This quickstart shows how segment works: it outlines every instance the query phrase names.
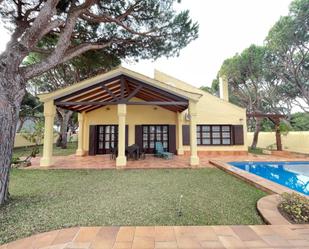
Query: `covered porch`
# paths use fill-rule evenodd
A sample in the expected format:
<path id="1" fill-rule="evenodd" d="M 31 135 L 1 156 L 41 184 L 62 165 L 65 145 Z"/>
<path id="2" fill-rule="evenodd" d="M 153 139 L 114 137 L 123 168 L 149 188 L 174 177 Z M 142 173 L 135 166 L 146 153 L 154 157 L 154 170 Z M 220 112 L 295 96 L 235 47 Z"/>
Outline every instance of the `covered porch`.
<path id="1" fill-rule="evenodd" d="M 147 141 L 143 140 L 145 136 L 143 132 L 147 128 L 166 129 L 167 136 L 166 149 L 177 155 L 184 155 L 182 129 L 184 122 L 184 111 L 188 109 L 187 115 L 190 128 L 190 146 L 189 157 L 174 157 L 178 160 L 168 161 L 161 159 L 155 159 L 148 154 L 145 159 L 137 162 L 142 165 L 144 161 L 151 160 L 155 163 L 164 162 L 162 167 L 171 164 L 181 161 L 181 167 L 197 167 L 200 163 L 197 152 L 196 125 L 197 110 L 196 105 L 200 97 L 199 94 L 187 92 L 166 84 L 138 74 L 123 68 L 119 68 L 109 73 L 103 74 L 49 94 L 40 95 L 40 99 L 44 104 L 45 127 L 43 155 L 40 161 L 40 166 L 51 166 L 59 164 L 59 157 L 56 162 L 53 157 L 53 129 L 56 106 L 78 112 L 79 131 L 78 136 L 78 148 L 75 156 L 88 156 L 79 160 L 85 161 L 85 168 L 89 163 L 102 164 L 102 167 L 123 168 L 134 165 L 134 161 L 128 163 L 125 152 L 127 145 L 136 144 L 142 149 L 153 149 L 154 140 Z M 118 154 L 115 161 L 111 160 L 109 155 L 97 155 L 101 154 L 108 154 L 111 147 L 117 147 Z M 107 130 L 116 129 L 115 134 L 98 134 L 102 130 Z M 150 122 L 142 118 L 148 115 L 152 115 Z M 160 110 L 153 114 L 148 113 L 158 109 Z M 164 116 L 170 116 L 167 122 Z M 161 134 L 152 134 L 156 137 Z M 107 135 L 109 140 L 104 140 Z M 101 142 L 100 137 L 104 137 Z"/>

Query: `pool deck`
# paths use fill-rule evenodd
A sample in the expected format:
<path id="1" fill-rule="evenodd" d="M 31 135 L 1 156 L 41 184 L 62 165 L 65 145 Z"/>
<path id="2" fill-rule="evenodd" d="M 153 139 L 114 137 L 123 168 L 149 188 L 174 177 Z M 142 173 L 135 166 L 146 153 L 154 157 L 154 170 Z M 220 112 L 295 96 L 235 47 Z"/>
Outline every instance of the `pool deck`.
<path id="1" fill-rule="evenodd" d="M 296 248 L 309 249 L 309 225 L 283 225 L 277 226 L 273 225 L 269 226 L 265 225 L 253 225 L 251 226 L 186 226 L 182 227 L 176 226 L 166 226 L 162 227 L 158 226 L 140 227 L 77 227 L 53 231 L 36 235 L 7 244 L 0 246 L 0 249 L 155 249 L 164 249 L 173 248 L 188 249 L 217 248 L 225 249 L 230 248 L 262 248 L 266 249 L 277 248 Z"/>

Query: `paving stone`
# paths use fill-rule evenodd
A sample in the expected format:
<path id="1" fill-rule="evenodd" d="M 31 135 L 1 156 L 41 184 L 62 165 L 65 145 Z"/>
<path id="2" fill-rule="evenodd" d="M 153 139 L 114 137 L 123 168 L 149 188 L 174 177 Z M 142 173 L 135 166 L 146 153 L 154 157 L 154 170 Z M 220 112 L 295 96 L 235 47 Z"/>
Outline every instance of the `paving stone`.
<path id="1" fill-rule="evenodd" d="M 116 241 L 114 245 L 113 249 L 122 249 L 131 248 L 132 246 L 132 242 L 128 242 Z"/>
<path id="2" fill-rule="evenodd" d="M 246 226 L 232 226 L 232 229 L 241 240 L 243 241 L 258 240 L 259 238 L 259 237 L 250 227 Z"/>
<path id="3" fill-rule="evenodd" d="M 117 242 L 122 241 L 122 242 L 125 241 L 133 241 L 135 232 L 135 227 L 120 227 L 120 228 L 117 235 L 116 240 Z"/>
<path id="4" fill-rule="evenodd" d="M 79 227 L 75 227 L 73 228 L 63 229 L 58 232 L 55 238 L 52 242 L 53 245 L 57 244 L 61 244 L 70 242 L 74 239 L 78 232 L 79 231 Z"/>
<path id="5" fill-rule="evenodd" d="M 94 239 L 101 228 L 99 227 L 83 227 L 81 228 L 80 228 L 77 235 L 74 239 L 74 242 L 90 242 Z"/>
<path id="6" fill-rule="evenodd" d="M 184 249 L 221 248 L 264 248 L 273 248 L 277 249 L 282 248 L 290 248 L 309 249 L 309 224 L 307 225 L 274 225 L 232 226 L 174 226 L 126 227 L 86 227 L 65 229 L 36 235 L 7 244 L 0 246 L 0 249 L 155 249 Z"/>
<path id="7" fill-rule="evenodd" d="M 150 249 L 155 247 L 155 243 L 154 238 L 142 236 L 143 237 L 135 236 L 133 241 L 132 248 L 133 249 L 145 249 L 150 248 Z"/>
<path id="8" fill-rule="evenodd" d="M 174 228 L 173 227 L 169 227 L 161 226 L 159 227 L 155 227 L 155 241 L 176 241 L 176 237 L 174 232 Z"/>
<path id="9" fill-rule="evenodd" d="M 178 245 L 176 241 L 155 241 L 155 248 L 162 249 L 174 248 L 178 248 Z"/>

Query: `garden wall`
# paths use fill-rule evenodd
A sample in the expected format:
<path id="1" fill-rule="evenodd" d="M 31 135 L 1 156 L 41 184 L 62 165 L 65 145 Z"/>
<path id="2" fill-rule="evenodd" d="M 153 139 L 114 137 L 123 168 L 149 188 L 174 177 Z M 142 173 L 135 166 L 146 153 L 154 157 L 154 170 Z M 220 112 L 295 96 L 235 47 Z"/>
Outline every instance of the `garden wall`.
<path id="1" fill-rule="evenodd" d="M 35 144 L 33 143 L 32 143 L 25 139 L 22 135 L 23 134 L 17 133 L 16 133 L 14 145 L 14 148 L 21 147 L 29 146 L 33 146 Z M 77 134 L 73 134 L 71 140 L 72 141 L 77 141 Z M 55 133 L 55 137 L 54 141 L 55 143 L 57 139 L 57 135 Z M 69 137 L 68 138 L 69 140 Z M 43 144 L 43 141 L 42 142 Z"/>
<path id="2" fill-rule="evenodd" d="M 301 132 L 289 132 L 286 134 L 282 134 L 281 136 L 283 148 L 283 150 L 301 153 L 305 153 L 309 154 L 309 131 L 303 131 Z M 272 150 L 276 148 L 275 132 L 260 132 L 257 147 L 263 148 L 267 148 L 272 147 Z M 251 145 L 253 138 L 253 132 L 248 132 L 247 135 L 247 141 L 249 146 Z"/>

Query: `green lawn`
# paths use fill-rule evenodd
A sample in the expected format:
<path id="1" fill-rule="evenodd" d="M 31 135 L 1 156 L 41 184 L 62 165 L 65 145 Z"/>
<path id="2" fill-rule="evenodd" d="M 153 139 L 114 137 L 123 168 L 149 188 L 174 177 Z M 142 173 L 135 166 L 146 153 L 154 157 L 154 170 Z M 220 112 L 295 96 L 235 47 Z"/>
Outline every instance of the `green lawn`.
<path id="1" fill-rule="evenodd" d="M 67 149 L 62 149 L 54 145 L 53 151 L 53 155 L 56 156 L 64 156 L 68 155 L 75 154 L 77 147 L 77 142 L 71 142 L 67 144 Z M 25 157 L 31 154 L 33 147 L 29 146 L 30 147 L 26 147 L 14 148 L 13 153 L 13 157 Z M 39 156 L 42 156 L 43 147 L 42 145 L 38 147 L 40 151 Z"/>
<path id="2" fill-rule="evenodd" d="M 36 233 L 65 227 L 80 226 L 125 225 L 203 225 L 234 224 L 259 224 L 263 223 L 256 210 L 256 203 L 259 198 L 263 197 L 265 193 L 218 169 L 146 170 L 32 170 L 13 169 L 11 176 L 10 189 L 12 200 L 0 209 L 0 244 Z M 182 205 L 182 217 L 177 216 L 179 196 L 183 194 Z"/>
<path id="3" fill-rule="evenodd" d="M 249 146 L 248 148 L 248 152 L 254 154 L 261 155 L 265 154 L 263 152 L 263 148 L 258 148 L 258 147 L 254 149 Z"/>

